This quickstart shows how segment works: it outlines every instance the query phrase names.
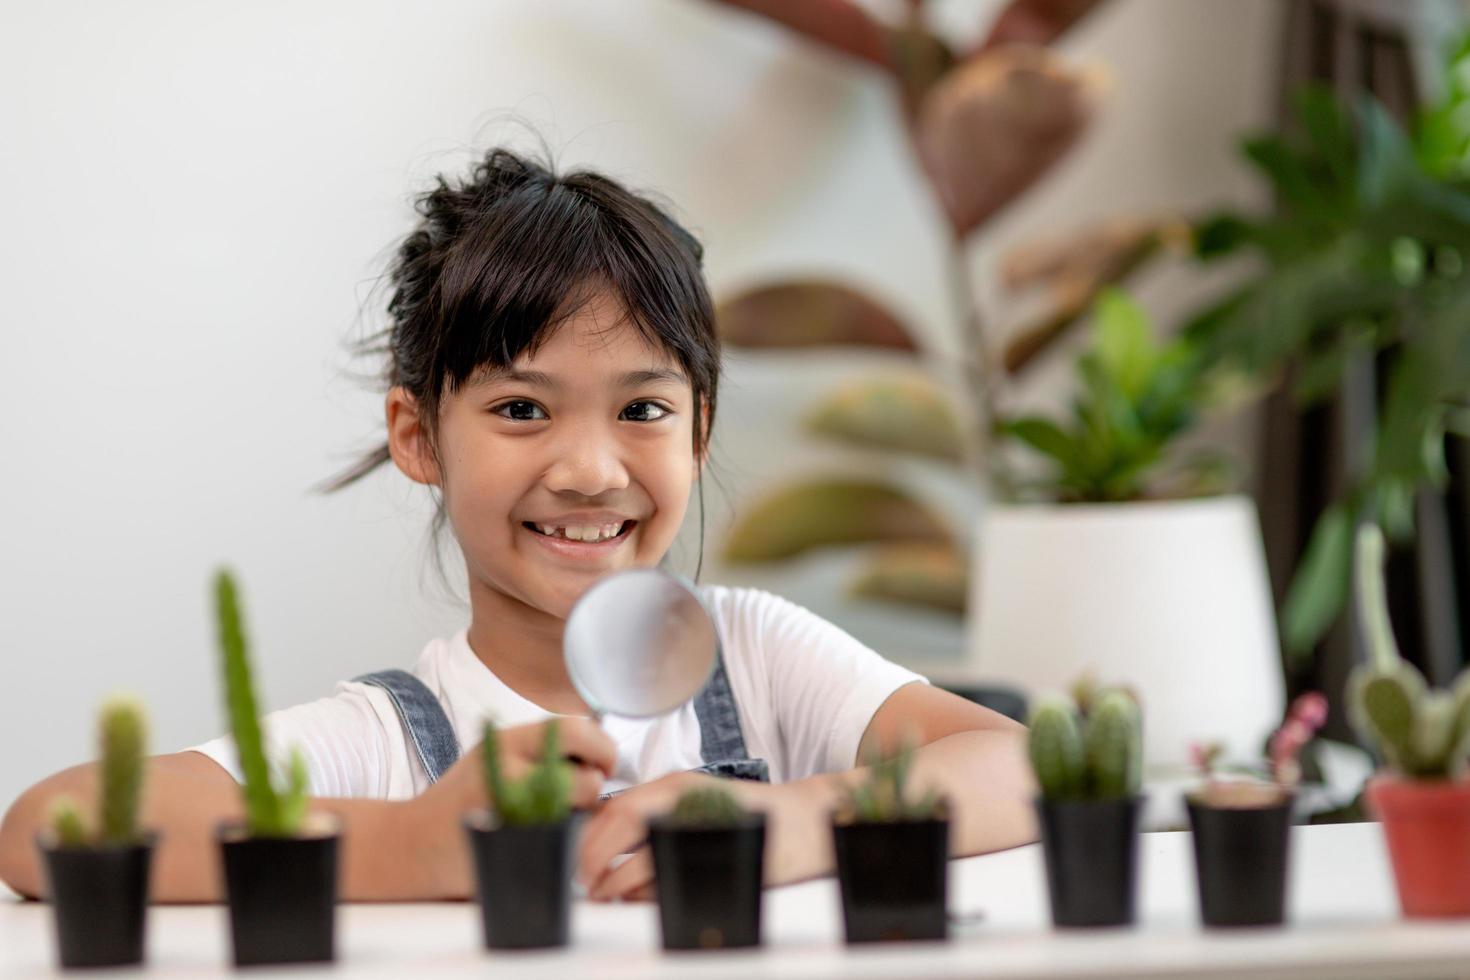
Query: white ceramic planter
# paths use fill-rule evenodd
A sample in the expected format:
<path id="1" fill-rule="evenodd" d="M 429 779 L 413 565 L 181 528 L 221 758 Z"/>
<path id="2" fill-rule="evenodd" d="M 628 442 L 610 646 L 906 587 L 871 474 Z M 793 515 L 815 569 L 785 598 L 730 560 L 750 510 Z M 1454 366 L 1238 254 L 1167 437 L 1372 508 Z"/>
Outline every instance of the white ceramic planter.
<path id="1" fill-rule="evenodd" d="M 1131 685 L 1143 702 L 1146 763 L 1151 770 L 1187 764 L 1190 742 L 1224 741 L 1232 759 L 1254 759 L 1282 715 L 1284 694 L 1273 605 L 1255 506 L 1247 496 L 1229 496 L 1201 500 L 1093 505 L 993 505 L 980 522 L 969 641 L 970 673 L 986 680 L 1018 686 L 1029 694 L 1067 689 L 1078 676 L 1090 670 L 1099 683 Z"/>

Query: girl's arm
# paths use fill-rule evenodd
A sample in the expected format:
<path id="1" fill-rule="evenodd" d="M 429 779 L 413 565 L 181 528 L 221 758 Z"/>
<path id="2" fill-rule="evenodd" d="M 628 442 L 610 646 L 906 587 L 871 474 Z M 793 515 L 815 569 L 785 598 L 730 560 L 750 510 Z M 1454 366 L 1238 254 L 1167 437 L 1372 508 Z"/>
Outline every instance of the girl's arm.
<path id="1" fill-rule="evenodd" d="M 465 898 L 472 894 L 472 881 L 461 821 L 464 812 L 486 806 L 479 746 L 464 755 L 433 787 L 413 799 L 400 801 L 313 798 L 308 810 L 335 815 L 341 822 L 340 897 L 348 901 L 396 901 Z M 160 833 L 152 877 L 151 900 L 158 902 L 218 902 L 223 893 L 216 830 L 220 823 L 243 817 L 240 788 L 233 777 L 209 757 L 193 751 L 150 758 L 140 824 Z M 93 763 L 62 771 L 33 786 L 15 801 L 0 824 L 0 878 L 25 897 L 40 897 L 43 882 L 35 840 L 46 819 L 48 806 L 60 794 L 72 795 L 87 813 L 95 807 L 98 767 Z M 574 771 L 573 802 L 584 807 L 594 802 L 615 759 L 615 746 L 595 725 L 580 719 L 561 719 L 562 737 L 566 750 L 584 760 Z M 501 739 L 503 766 L 513 778 L 530 766 L 541 750 L 542 724 L 506 728 Z"/>
<path id="2" fill-rule="evenodd" d="M 997 713 L 920 682 L 897 689 L 874 714 L 860 743 L 859 758 L 900 745 L 906 737 L 917 744 L 910 781 L 915 792 L 931 787 L 949 798 L 952 806 L 952 853 L 961 857 L 1017 846 L 1037 839 L 1032 801 L 1035 789 L 1026 751 L 1026 727 Z M 723 781 L 748 807 L 766 811 L 768 820 L 766 883 L 783 884 L 833 872 L 835 864 L 831 846 L 830 811 L 842 800 L 845 788 L 866 779 L 866 767 L 773 785 L 736 781 Z M 611 800 L 586 829 L 579 871 L 595 899 L 648 896 L 653 868 L 646 847 L 614 869 L 609 865 L 617 855 L 638 845 L 647 816 L 667 810 L 682 791 L 710 776 L 677 773 L 629 791 Z"/>

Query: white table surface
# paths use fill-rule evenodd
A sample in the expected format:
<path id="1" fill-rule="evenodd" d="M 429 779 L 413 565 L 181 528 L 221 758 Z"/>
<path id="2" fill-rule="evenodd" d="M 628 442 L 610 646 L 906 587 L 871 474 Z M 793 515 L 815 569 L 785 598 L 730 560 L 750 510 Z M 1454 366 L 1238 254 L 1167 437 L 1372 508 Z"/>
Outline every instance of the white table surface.
<path id="1" fill-rule="evenodd" d="M 600 905 L 580 902 L 574 907 L 571 946 L 562 950 L 513 953 L 483 951 L 477 909 L 471 904 L 343 905 L 339 911 L 338 962 L 331 967 L 252 969 L 265 976 L 497 977 L 904 977 L 1470 977 L 1470 922 L 1407 921 L 1400 919 L 1380 829 L 1376 824 L 1295 827 L 1287 927 L 1221 932 L 1199 928 L 1188 833 L 1146 834 L 1141 857 L 1139 924 L 1131 929 L 1058 933 L 1049 926 L 1040 850 L 1035 846 L 953 862 L 951 913 L 982 913 L 978 920 L 955 925 L 949 942 L 844 947 L 835 881 L 828 879 L 770 890 L 765 898 L 765 947 L 752 951 L 666 954 L 658 946 L 657 912 L 652 904 Z M 201 977 L 230 973 L 226 914 L 220 906 L 154 906 L 150 911 L 147 967 L 139 973 L 161 977 Z M 50 907 L 20 902 L 8 893 L 0 895 L 0 979 L 55 975 Z"/>

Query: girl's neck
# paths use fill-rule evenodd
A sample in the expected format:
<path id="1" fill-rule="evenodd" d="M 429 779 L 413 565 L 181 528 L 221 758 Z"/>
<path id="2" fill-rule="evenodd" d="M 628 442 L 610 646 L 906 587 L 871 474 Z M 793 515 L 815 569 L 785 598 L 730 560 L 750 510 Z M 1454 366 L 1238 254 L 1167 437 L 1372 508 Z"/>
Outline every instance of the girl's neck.
<path id="1" fill-rule="evenodd" d="M 473 653 L 503 683 L 522 697 L 552 713 L 564 715 L 588 715 L 591 711 L 575 690 L 565 668 L 562 646 L 565 621 L 536 609 L 471 580 L 470 588 L 472 616 L 467 639 Z"/>

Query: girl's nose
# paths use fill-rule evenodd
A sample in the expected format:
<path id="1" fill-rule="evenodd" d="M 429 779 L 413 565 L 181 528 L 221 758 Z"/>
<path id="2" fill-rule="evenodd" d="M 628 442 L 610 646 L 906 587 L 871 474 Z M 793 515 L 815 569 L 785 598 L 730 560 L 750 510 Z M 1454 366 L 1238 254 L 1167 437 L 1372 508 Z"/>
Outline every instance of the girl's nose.
<path id="1" fill-rule="evenodd" d="M 612 490 L 625 489 L 629 484 L 629 475 L 620 457 L 620 446 L 610 433 L 587 432 L 577 437 L 564 440 L 558 449 L 556 458 L 548 471 L 546 481 L 550 490 L 571 492 L 590 497 Z"/>

